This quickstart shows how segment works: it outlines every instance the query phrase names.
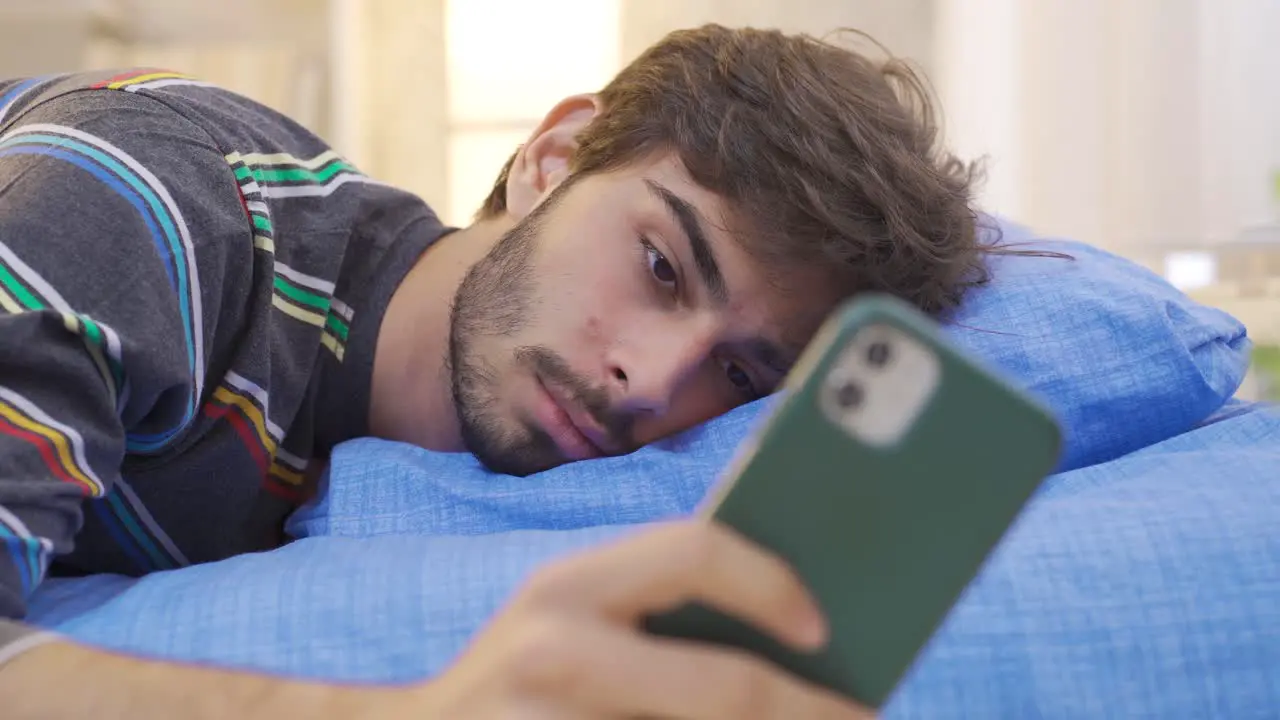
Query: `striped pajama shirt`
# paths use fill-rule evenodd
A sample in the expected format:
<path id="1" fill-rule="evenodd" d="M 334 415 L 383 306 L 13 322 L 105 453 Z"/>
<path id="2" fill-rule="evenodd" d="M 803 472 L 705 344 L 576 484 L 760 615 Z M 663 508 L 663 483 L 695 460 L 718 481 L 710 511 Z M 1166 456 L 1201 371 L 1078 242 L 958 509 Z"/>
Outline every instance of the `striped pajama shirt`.
<path id="1" fill-rule="evenodd" d="M 374 346 L 391 294 L 423 251 L 447 230 L 419 198 L 373 181 L 297 123 L 250 100 L 178 73 L 137 70 L 0 81 L 0 650 L 31 644 L 30 630 L 21 624 L 31 595 L 48 576 L 109 572 L 139 575 L 271 547 L 282 541 L 282 520 L 308 493 L 309 468 L 338 442 L 366 433 Z"/>

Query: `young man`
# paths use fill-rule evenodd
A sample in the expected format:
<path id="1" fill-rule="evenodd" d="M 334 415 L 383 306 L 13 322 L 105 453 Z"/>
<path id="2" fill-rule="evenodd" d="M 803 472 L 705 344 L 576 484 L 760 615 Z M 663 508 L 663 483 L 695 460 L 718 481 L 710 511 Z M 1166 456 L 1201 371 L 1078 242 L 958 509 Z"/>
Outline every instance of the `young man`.
<path id="1" fill-rule="evenodd" d="M 717 603 L 802 645 L 821 642 L 821 621 L 785 567 L 722 531 L 699 525 L 671 528 L 556 566 L 534 581 L 456 667 L 421 689 L 373 692 L 311 686 L 117 657 L 38 635 L 20 625 L 28 599 L 46 574 L 146 573 L 277 546 L 283 517 L 309 492 L 308 481 L 336 442 L 371 434 L 440 451 L 470 451 L 495 471 L 525 475 L 569 461 L 628 451 L 772 391 L 826 313 L 842 298 L 865 289 L 892 292 L 931 312 L 944 312 L 981 273 L 967 167 L 938 148 L 927 97 L 909 70 L 805 37 L 711 26 L 670 35 L 621 72 L 602 92 L 561 101 L 508 163 L 472 226 L 445 229 L 422 200 L 366 178 L 304 129 L 266 108 L 181 75 L 150 71 L 19 80 L 0 84 L 0 553 L 1 656 L 0 705 L 47 716 L 279 715 L 498 717 L 509 702 L 534 716 L 846 717 L 857 710 L 737 654 L 644 638 L 633 630 L 639 615 L 692 596 Z"/>

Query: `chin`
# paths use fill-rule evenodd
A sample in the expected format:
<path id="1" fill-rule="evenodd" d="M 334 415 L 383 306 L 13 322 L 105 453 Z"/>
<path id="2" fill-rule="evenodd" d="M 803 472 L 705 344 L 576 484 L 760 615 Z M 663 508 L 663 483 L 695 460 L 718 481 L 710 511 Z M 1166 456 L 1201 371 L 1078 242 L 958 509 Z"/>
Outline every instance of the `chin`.
<path id="1" fill-rule="evenodd" d="M 491 423 L 481 428 L 464 422 L 462 430 L 463 450 L 472 454 L 489 471 L 496 474 L 525 477 L 563 465 L 566 461 L 548 440 L 521 423 L 512 422 L 497 431 Z"/>
<path id="2" fill-rule="evenodd" d="M 504 456 L 497 458 L 486 458 L 480 455 L 476 455 L 477 460 L 491 473 L 517 477 L 526 477 L 551 470 L 569 462 L 563 459 L 549 460 L 537 462 L 526 462 L 522 460 L 514 460 L 509 456 Z"/>

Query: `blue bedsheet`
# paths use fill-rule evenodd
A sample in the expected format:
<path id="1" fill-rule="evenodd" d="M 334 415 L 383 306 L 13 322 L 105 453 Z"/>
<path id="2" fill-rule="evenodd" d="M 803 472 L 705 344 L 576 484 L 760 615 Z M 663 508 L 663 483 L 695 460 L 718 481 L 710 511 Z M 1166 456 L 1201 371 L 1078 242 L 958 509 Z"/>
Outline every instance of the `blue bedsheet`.
<path id="1" fill-rule="evenodd" d="M 1111 462 L 1052 476 L 964 597 L 892 702 L 885 717 L 1273 717 L 1280 702 L 1280 478 L 1280 410 L 1233 405 L 1201 427 Z M 460 516 L 403 513 L 369 537 L 314 536 L 269 553 L 133 580 L 105 577 L 50 582 L 36 596 L 34 619 L 90 643 L 163 657 L 211 661 L 284 674 L 355 681 L 401 681 L 427 676 L 443 667 L 537 563 L 635 529 L 624 522 L 646 520 L 638 504 L 617 516 L 618 524 L 569 530 L 509 531 L 477 536 L 431 534 L 467 528 Z M 392 508 L 415 496 L 429 454 L 371 442 L 345 448 L 365 472 L 334 472 L 333 497 L 346 504 L 358 498 Z M 652 515 L 688 508 L 699 496 L 691 487 L 686 497 L 665 499 Z"/>

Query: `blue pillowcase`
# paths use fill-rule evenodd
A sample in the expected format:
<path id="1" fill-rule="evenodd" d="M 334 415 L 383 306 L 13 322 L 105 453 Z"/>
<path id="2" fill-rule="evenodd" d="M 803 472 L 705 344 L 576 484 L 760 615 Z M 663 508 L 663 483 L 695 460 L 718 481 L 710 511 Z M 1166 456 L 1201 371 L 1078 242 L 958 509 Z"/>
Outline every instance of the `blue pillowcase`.
<path id="1" fill-rule="evenodd" d="M 958 345 L 1043 401 L 1064 426 L 1064 445 L 1059 472 L 1107 461 L 1186 431 L 1219 408 L 1237 389 L 1248 367 L 1251 346 L 1243 326 L 1226 312 L 1199 305 L 1155 274 L 1127 260 L 1078 242 L 1036 240 L 1025 229 L 1004 223 L 1001 241 L 1018 247 L 1067 253 L 1072 259 L 998 254 L 990 259 L 994 281 L 973 291 L 947 328 Z M 296 514 L 289 528 L 295 535 L 337 534 L 359 536 L 433 528 L 439 534 L 477 534 L 529 529 L 564 529 L 630 523 L 689 512 L 772 402 L 766 398 L 631 455 L 570 464 L 523 479 L 489 473 L 469 455 L 432 453 L 370 439 L 354 441 L 335 453 L 334 468 L 362 476 L 361 453 L 376 451 L 382 462 L 417 467 L 417 483 L 363 485 L 345 482 L 329 488 L 319 503 Z"/>
<path id="2" fill-rule="evenodd" d="M 1193 426 L 1231 397 L 1242 382 L 1250 360 L 1251 345 L 1243 325 L 1227 313 L 1197 303 L 1152 272 L 1128 260 L 1075 241 L 1038 239 L 1024 228 L 1002 222 L 1002 243 L 1022 248 L 1070 254 L 1072 260 L 996 254 L 989 263 L 994 281 L 972 292 L 948 324 L 952 338 L 971 353 L 1044 401 L 1056 414 L 1066 433 L 1060 471 L 1106 461 L 1172 436 Z"/>
<path id="3" fill-rule="evenodd" d="M 679 436 L 643 448 L 632 454 L 574 463 L 524 478 L 490 473 L 470 455 L 428 452 L 408 445 L 375 439 L 361 439 L 342 444 L 333 454 L 318 500 L 293 514 L 285 528 L 294 537 L 338 536 L 365 537 L 391 534 L 480 535 L 529 530 L 564 530 L 633 524 L 685 515 L 695 508 L 771 400 L 766 400 L 740 408 Z"/>

